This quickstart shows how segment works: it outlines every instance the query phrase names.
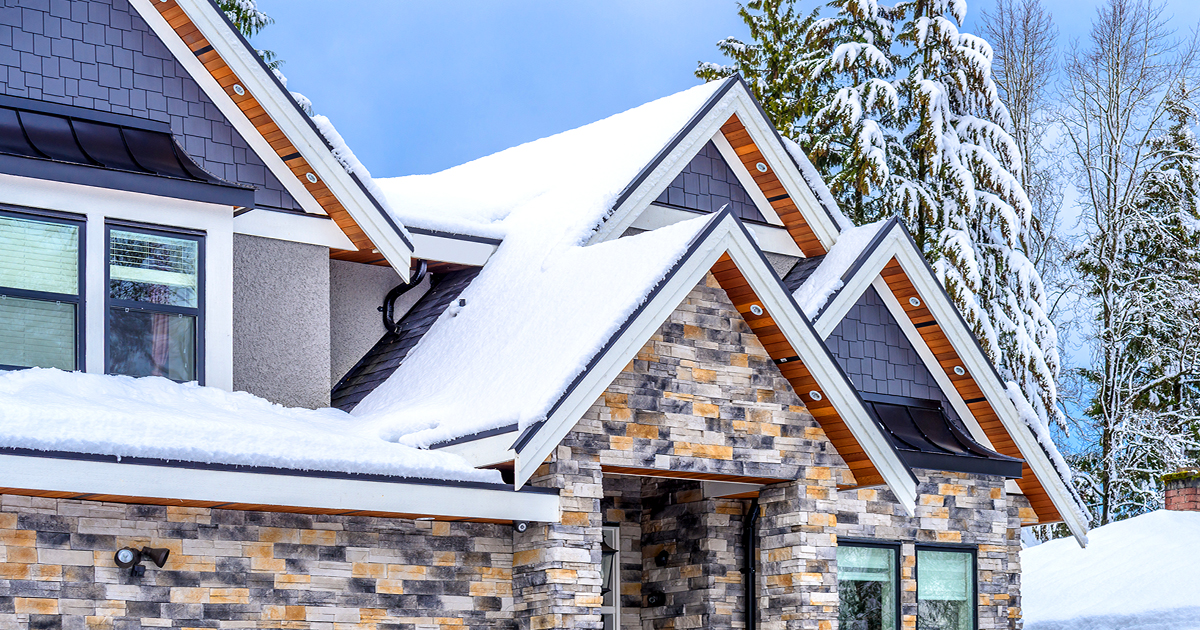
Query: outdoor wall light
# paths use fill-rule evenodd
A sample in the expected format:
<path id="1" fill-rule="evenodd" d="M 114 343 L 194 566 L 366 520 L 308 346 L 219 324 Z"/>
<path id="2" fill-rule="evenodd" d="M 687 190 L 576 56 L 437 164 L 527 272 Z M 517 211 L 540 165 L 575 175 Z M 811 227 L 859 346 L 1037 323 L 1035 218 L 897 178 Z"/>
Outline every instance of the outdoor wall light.
<path id="1" fill-rule="evenodd" d="M 523 533 L 528 530 L 529 524 L 527 521 L 516 521 L 513 525 L 515 530 L 519 533 Z"/>
<path id="2" fill-rule="evenodd" d="M 232 88 L 236 95 L 241 96 L 245 95 L 245 89 L 239 84 L 234 84 Z"/>
<path id="3" fill-rule="evenodd" d="M 815 401 L 819 401 L 822 400 L 822 396 L 820 392 L 815 390 L 809 392 L 810 398 Z"/>
<path id="4" fill-rule="evenodd" d="M 131 575 L 138 577 L 144 575 L 145 567 L 140 565 L 143 560 L 148 559 L 160 568 L 164 566 L 171 550 L 164 548 L 156 548 L 144 547 L 140 550 L 129 547 L 123 547 L 114 554 L 114 560 L 119 568 L 129 568 Z"/>
<path id="5" fill-rule="evenodd" d="M 756 164 L 756 169 L 760 172 L 765 174 L 768 170 L 768 166 L 764 163 L 760 162 Z"/>
<path id="6" fill-rule="evenodd" d="M 957 365 L 953 367 L 953 371 L 956 375 L 961 376 L 965 375 L 965 369 L 961 366 Z"/>
<path id="7" fill-rule="evenodd" d="M 921 303 L 920 299 L 916 297 L 910 297 L 909 300 L 910 305 L 914 307 L 918 307 L 922 304 Z"/>
<path id="8" fill-rule="evenodd" d="M 759 304 L 755 304 L 750 307 L 751 313 L 756 316 L 761 316 L 764 312 L 763 308 Z"/>

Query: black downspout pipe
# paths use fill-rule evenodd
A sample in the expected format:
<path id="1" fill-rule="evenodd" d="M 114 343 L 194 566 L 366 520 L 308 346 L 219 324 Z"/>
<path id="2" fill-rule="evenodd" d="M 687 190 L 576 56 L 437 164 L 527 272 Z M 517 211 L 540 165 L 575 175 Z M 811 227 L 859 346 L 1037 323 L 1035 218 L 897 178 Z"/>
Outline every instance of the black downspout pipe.
<path id="1" fill-rule="evenodd" d="M 754 498 L 751 502 L 749 512 L 744 522 L 745 575 L 746 579 L 745 594 L 745 630 L 755 630 L 757 619 L 757 559 L 758 554 L 757 547 L 758 538 L 757 527 L 759 516 L 759 506 L 758 499 Z"/>
<path id="2" fill-rule="evenodd" d="M 394 308 L 396 300 L 402 295 L 420 284 L 427 274 L 427 264 L 426 260 L 420 260 L 416 274 L 410 278 L 409 282 L 398 285 L 391 290 L 385 298 L 383 305 L 378 308 L 382 315 L 382 322 L 385 328 L 390 333 L 395 335 L 398 331 L 398 327 L 394 319 Z"/>

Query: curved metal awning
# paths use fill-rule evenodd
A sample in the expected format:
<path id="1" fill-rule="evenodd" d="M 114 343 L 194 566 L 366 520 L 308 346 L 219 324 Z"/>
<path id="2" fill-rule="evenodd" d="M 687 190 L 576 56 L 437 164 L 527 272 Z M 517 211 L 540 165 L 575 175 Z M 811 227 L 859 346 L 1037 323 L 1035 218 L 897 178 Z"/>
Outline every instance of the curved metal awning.
<path id="1" fill-rule="evenodd" d="M 254 188 L 219 179 L 199 166 L 174 139 L 169 125 L 156 121 L 21 98 L 0 96 L 0 173 L 249 208 L 254 205 Z"/>

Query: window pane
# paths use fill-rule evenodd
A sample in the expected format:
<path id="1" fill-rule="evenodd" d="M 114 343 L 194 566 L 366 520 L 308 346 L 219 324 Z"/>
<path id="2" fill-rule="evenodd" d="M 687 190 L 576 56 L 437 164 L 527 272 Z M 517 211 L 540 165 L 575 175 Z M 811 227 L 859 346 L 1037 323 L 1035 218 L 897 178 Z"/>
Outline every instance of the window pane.
<path id="1" fill-rule="evenodd" d="M 9 297 L 0 297 L 0 364 L 8 366 L 57 368 L 67 370 L 76 370 L 76 307 L 72 304 Z"/>
<path id="2" fill-rule="evenodd" d="M 198 307 L 198 241 L 112 229 L 110 233 L 110 297 L 156 304 L 190 307 Z"/>
<path id="3" fill-rule="evenodd" d="M 839 605 L 839 628 L 847 630 L 896 630 L 897 569 L 894 549 L 840 545 L 837 550 Z"/>
<path id="4" fill-rule="evenodd" d="M 0 216 L 0 286 L 27 290 L 74 295 L 78 293 L 79 226 Z"/>
<path id="5" fill-rule="evenodd" d="M 174 314 L 152 313 L 113 307 L 109 316 L 107 373 L 134 376 L 162 376 L 178 381 L 196 381 L 195 350 L 195 317 Z"/>
<path id="6" fill-rule="evenodd" d="M 918 611 L 918 630 L 972 630 L 974 626 L 974 606 L 972 601 L 973 581 L 973 565 L 971 552 L 917 550 Z"/>

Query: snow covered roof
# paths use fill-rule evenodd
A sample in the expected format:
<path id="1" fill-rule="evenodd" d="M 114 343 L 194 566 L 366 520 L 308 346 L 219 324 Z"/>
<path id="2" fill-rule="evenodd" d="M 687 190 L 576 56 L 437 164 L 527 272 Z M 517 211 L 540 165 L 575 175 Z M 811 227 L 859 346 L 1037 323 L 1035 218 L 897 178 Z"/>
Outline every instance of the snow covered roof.
<path id="1" fill-rule="evenodd" d="M 845 229 L 840 235 L 836 243 L 822 259 L 818 267 L 794 293 L 794 297 L 807 317 L 815 318 L 835 293 L 844 287 L 844 277 L 851 269 L 867 252 L 868 248 L 884 226 L 893 220 L 883 220 L 867 225 Z"/>
<path id="2" fill-rule="evenodd" d="M 711 82 L 657 100 L 591 124 L 528 143 L 436 173 L 375 180 L 402 221 L 412 227 L 500 239 L 518 230 L 538 228 L 541 222 L 547 240 L 556 237 L 546 228 L 557 223 L 559 229 L 571 229 L 573 238 L 590 231 L 604 218 L 619 194 L 726 82 Z M 567 220 L 553 221 L 553 214 Z"/>
<path id="3" fill-rule="evenodd" d="M 244 392 L 231 393 L 212 387 L 176 383 L 161 377 L 136 378 L 36 369 L 0 372 L 0 445 L 7 448 L 145 458 L 182 462 L 381 475 L 411 478 L 502 483 L 496 471 L 475 469 L 459 457 L 448 453 L 421 450 L 387 440 L 368 425 L 339 410 L 286 408 Z"/>
<path id="4" fill-rule="evenodd" d="M 401 443 L 422 446 L 515 424 L 521 427 L 544 418 L 559 396 L 642 303 L 706 225 L 719 215 L 698 218 L 649 232 L 589 246 L 539 241 L 533 228 L 512 231 L 488 264 L 460 295 L 460 301 L 445 312 L 391 376 L 358 404 L 351 413 L 375 425 L 379 433 L 395 436 Z"/>
<path id="5" fill-rule="evenodd" d="M 1160 510 L 1096 528 L 1090 532 L 1088 548 L 1081 548 L 1069 539 L 1058 539 L 1021 551 L 1022 579 L 1022 609 L 1026 630 L 1114 630 L 1126 628 L 1149 630 L 1180 630 L 1200 628 L 1200 563 L 1196 562 L 1200 540 L 1200 512 Z"/>

